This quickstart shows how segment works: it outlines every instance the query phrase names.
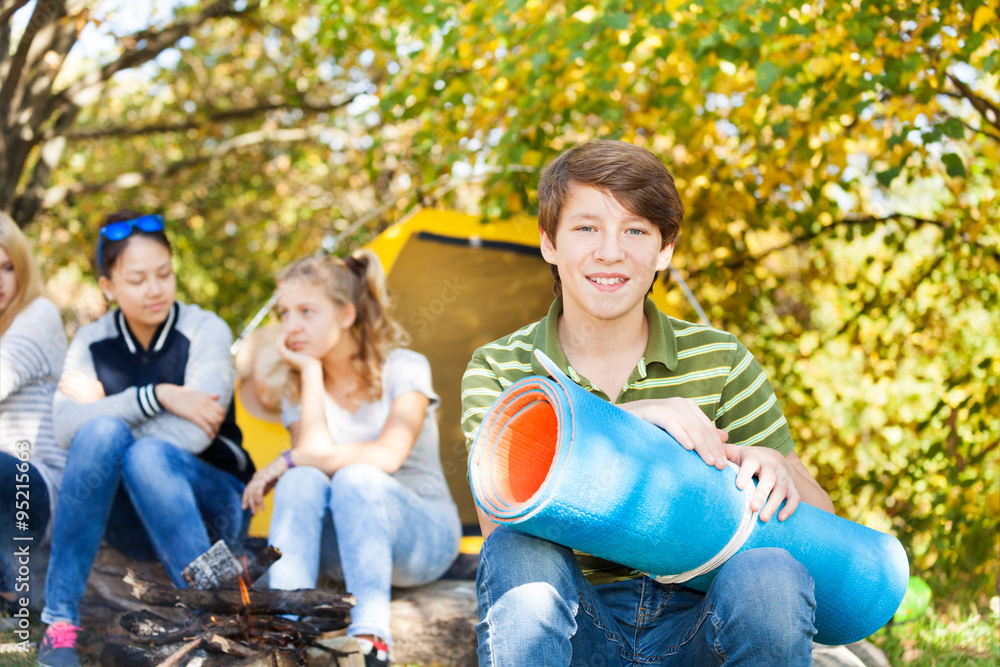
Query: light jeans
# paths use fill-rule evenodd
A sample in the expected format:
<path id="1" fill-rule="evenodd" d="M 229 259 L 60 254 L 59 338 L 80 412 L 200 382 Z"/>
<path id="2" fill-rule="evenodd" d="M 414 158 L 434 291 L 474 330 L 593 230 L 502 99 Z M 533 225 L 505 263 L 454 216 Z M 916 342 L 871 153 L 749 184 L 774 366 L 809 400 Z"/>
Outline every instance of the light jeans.
<path id="1" fill-rule="evenodd" d="M 408 587 L 427 583 L 440 577 L 457 556 L 461 537 L 461 525 L 454 505 L 450 500 L 433 502 L 419 496 L 387 474 L 369 465 L 353 464 L 339 469 L 331 479 L 316 467 L 298 466 L 285 472 L 275 486 L 269 542 L 281 551 L 282 557 L 269 569 L 270 588 L 283 590 L 310 589 L 316 586 L 321 565 L 331 578 L 345 581 L 347 590 L 358 600 L 352 612 L 348 635 L 375 635 L 392 644 L 390 625 L 390 586 Z"/>
<path id="2" fill-rule="evenodd" d="M 248 521 L 240 503 L 244 485 L 239 480 L 166 441 L 154 438 L 135 439 L 128 425 L 114 417 L 96 417 L 79 429 L 72 440 L 54 519 L 51 551 L 46 582 L 46 606 L 40 619 L 47 625 L 60 620 L 79 625 L 78 603 L 84 593 L 87 579 L 103 535 L 112 546 L 133 559 L 144 560 L 160 559 L 175 586 L 187 587 L 180 572 L 193 560 L 210 548 L 213 539 L 225 539 L 231 547 L 241 546 Z"/>
<path id="3" fill-rule="evenodd" d="M 815 604 L 813 582 L 805 568 L 782 549 L 753 549 L 736 555 L 723 566 L 705 595 L 677 584 L 664 586 L 647 577 L 595 586 L 585 580 L 571 549 L 501 526 L 487 538 L 480 555 L 477 586 L 480 622 L 477 627 L 480 666 L 649 665 L 692 666 L 708 665 L 786 667 L 812 664 Z"/>

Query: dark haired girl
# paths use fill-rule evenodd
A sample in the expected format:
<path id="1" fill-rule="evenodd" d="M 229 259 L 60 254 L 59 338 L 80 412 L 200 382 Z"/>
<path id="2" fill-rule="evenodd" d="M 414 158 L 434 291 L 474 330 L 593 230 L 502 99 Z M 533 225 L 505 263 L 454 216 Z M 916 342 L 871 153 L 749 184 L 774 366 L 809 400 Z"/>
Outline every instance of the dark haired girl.
<path id="1" fill-rule="evenodd" d="M 102 536 L 119 551 L 140 560 L 160 559 L 176 587 L 185 587 L 182 570 L 220 538 L 237 545 L 245 535 L 246 519 L 240 503 L 244 485 L 254 471 L 234 418 L 232 400 L 235 372 L 229 349 L 232 339 L 228 326 L 216 315 L 176 300 L 176 278 L 162 217 L 125 211 L 108 217 L 101 229 L 97 250 L 100 288 L 118 307 L 79 331 L 70 346 L 53 406 L 56 439 L 70 450 L 55 516 L 42 622 L 49 624 L 39 650 L 39 664 L 54 667 L 79 665 L 75 644 L 79 621 L 78 604 Z"/>

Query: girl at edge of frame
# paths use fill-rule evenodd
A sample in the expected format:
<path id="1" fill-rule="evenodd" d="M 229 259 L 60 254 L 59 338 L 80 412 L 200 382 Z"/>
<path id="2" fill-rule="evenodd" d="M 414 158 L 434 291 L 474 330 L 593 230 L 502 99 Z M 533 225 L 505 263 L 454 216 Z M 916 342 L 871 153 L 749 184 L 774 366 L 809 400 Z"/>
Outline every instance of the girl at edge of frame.
<path id="1" fill-rule="evenodd" d="M 97 255 L 98 282 L 107 299 L 119 306 L 78 331 L 71 344 L 53 405 L 56 438 L 69 452 L 53 528 L 51 553 L 46 581 L 46 605 L 40 619 L 48 625 L 37 654 L 39 665 L 74 667 L 80 663 L 75 648 L 80 619 L 78 605 L 85 591 L 87 578 L 102 539 L 133 560 L 160 560 L 175 587 L 187 586 L 181 571 L 220 538 L 237 548 L 245 536 L 248 517 L 240 505 L 245 483 L 255 471 L 235 421 L 233 402 L 235 371 L 229 348 L 233 337 L 227 324 L 215 314 L 176 300 L 177 281 L 162 216 L 120 211 L 106 217 L 98 234 Z"/>
<path id="2" fill-rule="evenodd" d="M 33 607 L 42 597 L 26 582 L 18 582 L 15 577 L 18 563 L 15 553 L 18 546 L 31 545 L 34 557 L 30 565 L 32 572 L 41 565 L 39 547 L 43 546 L 48 536 L 66 461 L 66 452 L 57 444 L 52 423 L 51 404 L 66 355 L 67 341 L 58 309 L 49 299 L 27 238 L 7 214 L 0 211 L 0 472 L 0 504 L 4 509 L 1 517 L 3 542 L 0 552 L 0 591 L 5 607 L 18 609 L 20 599 L 28 599 Z M 31 539 L 14 542 L 14 535 Z"/>
<path id="3" fill-rule="evenodd" d="M 401 347 L 405 334 L 389 316 L 385 274 L 377 255 L 362 249 L 343 260 L 328 255 L 305 258 L 284 269 L 278 276 L 278 308 L 282 328 L 275 345 L 289 368 L 281 419 L 291 435 L 293 445 L 256 474 L 244 493 L 244 506 L 257 512 L 267 491 L 274 487 L 274 501 L 268 541 L 284 554 L 268 571 L 271 589 L 315 588 L 321 566 L 334 578 L 343 580 L 356 601 L 347 633 L 357 639 L 368 665 L 389 665 L 391 586 L 417 586 L 440 578 L 458 554 L 462 526 L 440 464 L 438 429 L 434 412 L 439 400 L 432 387 L 429 361 L 421 354 Z"/>

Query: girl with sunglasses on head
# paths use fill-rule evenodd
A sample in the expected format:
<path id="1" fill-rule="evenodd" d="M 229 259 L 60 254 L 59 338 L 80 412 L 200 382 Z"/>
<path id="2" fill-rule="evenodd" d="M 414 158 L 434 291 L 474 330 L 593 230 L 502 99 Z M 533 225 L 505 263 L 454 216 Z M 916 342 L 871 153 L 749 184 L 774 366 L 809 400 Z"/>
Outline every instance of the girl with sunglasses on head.
<path id="1" fill-rule="evenodd" d="M 0 521 L 0 595 L 5 601 L 2 606 L 20 610 L 20 600 L 40 599 L 40 595 L 17 580 L 19 565 L 17 549 L 27 544 L 40 548 L 48 533 L 67 454 L 56 442 L 52 424 L 51 404 L 66 353 L 66 339 L 58 309 L 47 297 L 39 270 L 25 236 L 9 216 L 0 211 L 0 505 L 4 508 Z"/>
<path id="2" fill-rule="evenodd" d="M 385 275 L 376 255 L 361 250 L 346 259 L 312 256 L 287 267 L 278 277 L 278 305 L 282 330 L 277 339 L 278 351 L 290 370 L 281 418 L 292 435 L 292 446 L 255 475 L 244 493 L 244 506 L 257 511 L 270 487 L 276 487 L 268 541 L 282 552 L 282 557 L 268 572 L 273 589 L 315 588 L 321 565 L 356 597 L 348 633 L 357 639 L 368 666 L 389 664 L 391 586 L 416 586 L 440 578 L 458 554 L 461 529 L 459 517 L 440 466 L 435 408 L 439 400 L 432 387 L 429 363 L 424 356 L 401 347 L 402 332 L 388 316 Z"/>
<path id="3" fill-rule="evenodd" d="M 124 555 L 141 560 L 160 559 L 175 586 L 185 587 L 182 570 L 219 538 L 237 547 L 245 535 L 247 519 L 241 505 L 242 490 L 254 471 L 235 420 L 232 396 L 236 371 L 228 348 L 233 340 L 228 326 L 217 315 L 175 300 L 177 284 L 162 217 L 125 211 L 108 216 L 100 231 L 97 250 L 100 288 L 118 307 L 79 331 L 70 346 L 53 405 L 56 438 L 69 452 L 54 524 L 42 622 L 49 624 L 39 650 L 39 664 L 59 667 L 79 665 L 74 643 L 79 623 L 78 604 L 102 536 Z"/>

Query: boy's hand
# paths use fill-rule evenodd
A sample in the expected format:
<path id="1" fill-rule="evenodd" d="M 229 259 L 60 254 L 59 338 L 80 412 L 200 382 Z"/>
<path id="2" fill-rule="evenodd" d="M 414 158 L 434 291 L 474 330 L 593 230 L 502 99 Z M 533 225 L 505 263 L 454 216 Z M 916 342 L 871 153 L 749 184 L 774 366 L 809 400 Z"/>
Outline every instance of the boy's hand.
<path id="1" fill-rule="evenodd" d="M 726 467 L 727 459 L 725 445 L 728 435 L 726 431 L 716 428 L 715 424 L 707 417 L 694 401 L 686 398 L 673 397 L 665 399 L 646 399 L 622 404 L 618 406 L 630 413 L 663 429 L 673 437 L 686 449 L 696 451 L 706 463 L 720 469 Z"/>
<path id="2" fill-rule="evenodd" d="M 789 461 L 776 450 L 765 447 L 739 446 L 726 444 L 724 449 L 729 460 L 740 466 L 736 481 L 737 488 L 744 489 L 753 477 L 757 477 L 757 487 L 750 504 L 752 511 L 759 511 L 760 521 L 768 521 L 783 501 L 787 501 L 778 516 L 778 521 L 783 521 L 792 515 L 801 500 L 801 496 L 796 486 Z"/>

